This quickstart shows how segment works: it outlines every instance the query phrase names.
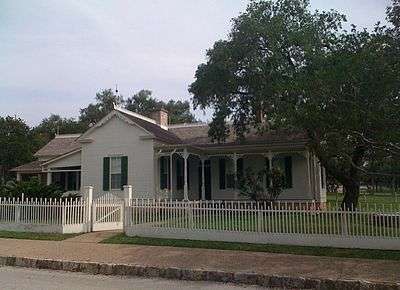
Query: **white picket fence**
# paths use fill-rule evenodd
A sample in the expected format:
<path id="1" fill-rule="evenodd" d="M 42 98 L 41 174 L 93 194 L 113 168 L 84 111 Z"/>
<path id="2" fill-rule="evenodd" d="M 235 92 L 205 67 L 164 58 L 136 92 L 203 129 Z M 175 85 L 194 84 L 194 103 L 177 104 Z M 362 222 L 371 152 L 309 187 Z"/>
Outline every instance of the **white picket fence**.
<path id="1" fill-rule="evenodd" d="M 88 201 L 84 199 L 32 199 L 6 198 L 0 198 L 0 230 L 20 231 L 41 232 L 64 233 L 74 233 L 87 232 L 90 228 L 88 214 Z"/>
<path id="2" fill-rule="evenodd" d="M 123 229 L 123 220 L 124 204 L 124 200 L 110 193 L 107 193 L 93 200 L 92 209 L 93 216 L 92 217 L 92 231 L 112 230 L 119 229 Z"/>
<path id="3" fill-rule="evenodd" d="M 125 233 L 130 236 L 140 236 L 238 242 L 320 246 L 384 249 L 393 249 L 400 250 L 400 206 L 366 206 L 353 210 L 342 210 L 338 207 L 329 207 L 321 210 L 313 203 L 304 203 L 300 205 L 293 203 L 277 203 L 273 205 L 263 202 L 231 201 L 192 201 L 188 202 L 160 200 L 141 200 L 135 199 L 129 201 L 125 209 Z"/>

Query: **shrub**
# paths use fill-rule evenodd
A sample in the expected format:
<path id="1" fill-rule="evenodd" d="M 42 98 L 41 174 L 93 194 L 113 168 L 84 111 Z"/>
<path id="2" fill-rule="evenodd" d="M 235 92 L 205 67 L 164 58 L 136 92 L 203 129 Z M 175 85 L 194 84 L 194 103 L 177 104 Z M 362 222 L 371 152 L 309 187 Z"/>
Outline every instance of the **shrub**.
<path id="1" fill-rule="evenodd" d="M 0 196 L 5 197 L 21 197 L 23 192 L 25 198 L 61 198 L 63 193 L 58 186 L 54 185 L 49 185 L 43 184 L 38 178 L 34 177 L 27 181 L 23 181 L 17 182 L 13 181 L 9 181 L 2 185 L 0 191 Z"/>
<path id="2" fill-rule="evenodd" d="M 239 186 L 241 193 L 242 194 L 254 200 L 259 201 L 275 201 L 279 196 L 282 192 L 284 187 L 285 182 L 283 173 L 279 168 L 275 168 L 275 167 L 270 170 L 264 169 L 257 172 L 250 168 L 247 168 L 245 175 L 241 178 Z M 267 184 L 266 180 L 272 180 Z"/>

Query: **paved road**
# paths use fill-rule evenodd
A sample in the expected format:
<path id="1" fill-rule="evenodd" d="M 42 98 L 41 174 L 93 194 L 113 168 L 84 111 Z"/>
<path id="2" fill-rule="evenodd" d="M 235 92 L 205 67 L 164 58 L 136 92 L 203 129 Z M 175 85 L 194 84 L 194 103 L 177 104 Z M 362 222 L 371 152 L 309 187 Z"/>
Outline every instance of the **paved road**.
<path id="1" fill-rule="evenodd" d="M 210 282 L 182 281 L 159 279 L 152 279 L 133 277 L 105 276 L 101 275 L 92 275 L 81 273 L 76 273 L 57 271 L 52 271 L 23 268 L 0 267 L 0 289 L 5 290 L 17 289 L 22 290 L 28 289 L 33 290 L 46 290 L 51 289 L 64 290 L 71 289 L 88 290 L 117 289 L 121 290 L 128 289 L 142 290 L 155 289 L 164 289 L 162 290 L 175 289 L 230 290 L 249 289 L 247 290 L 266 289 L 253 286 L 239 286 L 231 284 L 216 283 Z"/>

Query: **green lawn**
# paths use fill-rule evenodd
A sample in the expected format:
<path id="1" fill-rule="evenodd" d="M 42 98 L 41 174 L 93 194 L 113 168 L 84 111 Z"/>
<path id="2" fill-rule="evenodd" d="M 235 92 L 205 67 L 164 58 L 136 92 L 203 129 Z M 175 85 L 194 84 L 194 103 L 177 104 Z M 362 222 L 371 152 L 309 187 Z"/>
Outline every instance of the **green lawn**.
<path id="1" fill-rule="evenodd" d="M 67 239 L 79 235 L 77 234 L 66 234 L 46 233 L 42 233 L 22 232 L 4 231 L 0 231 L 0 238 L 20 239 L 39 240 L 44 240 L 59 241 Z"/>
<path id="2" fill-rule="evenodd" d="M 300 255 L 323 256 L 335 257 L 354 258 L 393 260 L 400 260 L 400 251 L 378 250 L 348 249 L 325 247 L 288 246 L 288 245 L 257 244 L 226 242 L 171 239 L 152 238 L 140 237 L 129 237 L 123 234 L 118 234 L 103 241 L 101 243 L 112 244 L 127 244 L 140 245 L 163 246 L 177 247 L 198 248 L 228 250 L 248 251 L 293 254 Z"/>
<path id="3" fill-rule="evenodd" d="M 362 193 L 359 198 L 359 203 L 362 208 L 364 208 L 368 205 L 370 210 L 374 210 L 375 204 L 379 210 L 386 211 L 390 211 L 391 208 L 396 209 L 400 212 L 400 192 L 396 196 L 388 193 L 373 193 L 375 194 L 367 193 L 368 194 Z M 327 198 L 328 206 L 334 207 L 340 204 L 343 198 L 343 193 L 328 193 Z"/>
<path id="4" fill-rule="evenodd" d="M 345 220 L 340 212 L 332 212 L 322 211 L 318 212 L 299 210 L 286 210 L 279 213 L 265 211 L 258 214 L 255 212 L 243 210 L 235 210 L 234 214 L 230 213 L 224 214 L 224 209 L 217 210 L 210 212 L 206 215 L 196 210 L 192 214 L 182 210 L 171 211 L 168 209 L 164 209 L 156 215 L 152 214 L 152 211 L 146 208 L 138 208 L 132 219 L 133 224 L 149 223 L 148 226 L 168 228 L 190 228 L 196 230 L 210 230 L 233 231 L 250 232 L 281 233 L 316 234 L 331 235 L 340 235 L 345 233 L 356 236 L 375 236 L 396 237 L 400 238 L 400 218 L 393 215 L 387 217 L 381 216 L 376 216 L 368 212 L 361 211 L 353 214 L 346 214 Z"/>

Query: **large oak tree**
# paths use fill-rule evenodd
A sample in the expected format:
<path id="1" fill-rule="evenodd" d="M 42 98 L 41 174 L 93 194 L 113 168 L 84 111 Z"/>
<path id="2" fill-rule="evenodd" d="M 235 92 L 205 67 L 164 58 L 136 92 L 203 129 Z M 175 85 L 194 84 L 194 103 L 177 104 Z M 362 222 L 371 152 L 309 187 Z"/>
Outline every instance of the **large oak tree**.
<path id="1" fill-rule="evenodd" d="M 393 25 L 389 27 L 377 25 L 373 31 L 357 30 L 354 25 L 350 31 L 343 31 L 341 26 L 346 17 L 334 11 L 310 11 L 308 0 L 279 0 L 275 1 L 251 1 L 247 10 L 234 20 L 232 29 L 227 40 L 218 41 L 207 52 L 207 62 L 199 65 L 189 90 L 193 95 L 194 105 L 203 109 L 210 107 L 215 110 L 209 133 L 214 140 L 223 141 L 227 133 L 226 119 L 231 118 L 238 138 L 243 139 L 250 127 L 254 126 L 261 130 L 267 130 L 271 127 L 289 127 L 306 131 L 310 140 L 308 146 L 317 156 L 329 174 L 343 184 L 345 191 L 343 206 L 348 207 L 357 206 L 361 174 L 365 174 L 367 161 L 379 158 L 395 158 L 399 155 L 400 129 L 400 59 L 398 24 L 398 0 L 387 11 L 389 20 Z M 260 110 L 269 121 L 266 126 L 257 122 Z"/>

